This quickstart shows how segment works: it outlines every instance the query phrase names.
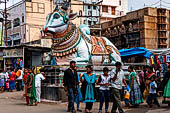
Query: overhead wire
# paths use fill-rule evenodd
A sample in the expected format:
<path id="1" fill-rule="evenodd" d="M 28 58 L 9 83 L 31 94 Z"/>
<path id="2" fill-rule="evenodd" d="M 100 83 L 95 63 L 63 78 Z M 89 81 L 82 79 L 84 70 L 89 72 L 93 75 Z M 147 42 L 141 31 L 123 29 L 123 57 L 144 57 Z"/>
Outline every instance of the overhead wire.
<path id="1" fill-rule="evenodd" d="M 160 0 L 152 4 L 148 5 L 145 6 L 152 6 L 156 5 L 160 3 Z"/>

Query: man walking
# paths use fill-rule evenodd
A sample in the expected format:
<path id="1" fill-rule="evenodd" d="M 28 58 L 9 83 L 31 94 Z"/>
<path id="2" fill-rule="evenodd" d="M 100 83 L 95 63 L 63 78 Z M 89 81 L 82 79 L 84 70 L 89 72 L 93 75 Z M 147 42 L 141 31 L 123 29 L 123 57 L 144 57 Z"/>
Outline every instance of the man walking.
<path id="1" fill-rule="evenodd" d="M 116 69 L 113 69 L 111 72 L 111 82 L 112 90 L 113 100 L 113 104 L 112 108 L 111 113 L 116 113 L 117 107 L 119 111 L 119 113 L 125 113 L 123 110 L 121 105 L 120 92 L 122 88 L 123 83 L 123 81 L 126 86 L 126 82 L 124 78 L 124 73 L 122 69 L 121 68 L 122 64 L 120 62 L 116 62 L 115 67 L 116 65 Z"/>
<path id="2" fill-rule="evenodd" d="M 68 91 L 68 103 L 69 101 L 68 108 L 68 112 L 76 113 L 74 105 L 74 98 L 77 92 L 78 78 L 77 72 L 75 68 L 76 64 L 76 63 L 75 61 L 71 61 L 70 63 L 70 67 L 66 70 L 65 69 L 64 76 L 64 80 L 63 78 L 64 85 L 64 89 L 67 93 Z"/>
<path id="3" fill-rule="evenodd" d="M 45 80 L 46 76 L 44 72 L 41 72 L 40 74 L 40 70 L 35 77 L 35 82 L 36 94 L 38 103 L 42 102 L 40 101 L 41 93 L 41 81 L 44 80 Z"/>
<path id="4" fill-rule="evenodd" d="M 21 68 L 17 71 L 16 76 L 19 78 L 16 79 L 17 85 L 16 83 L 17 88 L 17 92 L 18 91 L 24 90 L 22 88 L 22 81 L 24 73 L 22 70 L 22 68 Z"/>

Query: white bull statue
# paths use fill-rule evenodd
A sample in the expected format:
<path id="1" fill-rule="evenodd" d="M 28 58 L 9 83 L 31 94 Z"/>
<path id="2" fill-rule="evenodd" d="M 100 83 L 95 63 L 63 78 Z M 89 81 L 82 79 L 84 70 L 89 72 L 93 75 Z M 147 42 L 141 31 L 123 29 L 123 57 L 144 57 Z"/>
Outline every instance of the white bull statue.
<path id="1" fill-rule="evenodd" d="M 66 3 L 60 8 L 56 7 L 53 13 L 49 14 L 47 17 L 46 23 L 43 29 L 44 33 L 47 35 L 51 35 L 52 37 L 52 44 L 53 56 L 55 56 L 57 64 L 67 64 L 72 60 L 76 61 L 79 64 L 85 64 L 89 63 L 98 64 L 106 64 L 111 63 L 113 64 L 118 61 L 121 62 L 121 59 L 120 54 L 117 49 L 107 38 L 103 37 L 99 37 L 91 36 L 89 27 L 86 25 L 81 25 L 78 27 L 71 23 L 71 20 L 75 19 L 77 17 L 77 13 L 73 14 L 74 13 L 68 13 L 68 3 Z"/>

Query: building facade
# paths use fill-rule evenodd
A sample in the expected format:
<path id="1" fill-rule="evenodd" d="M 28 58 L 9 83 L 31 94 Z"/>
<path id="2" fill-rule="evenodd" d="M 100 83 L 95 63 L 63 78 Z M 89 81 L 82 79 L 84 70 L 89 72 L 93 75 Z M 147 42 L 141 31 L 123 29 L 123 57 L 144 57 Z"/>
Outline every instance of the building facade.
<path id="1" fill-rule="evenodd" d="M 126 0 L 103 0 L 103 2 L 100 1 L 102 0 L 83 0 L 83 2 L 87 5 L 84 5 L 84 14 L 86 18 L 85 17 L 84 24 L 89 25 L 94 25 L 99 23 L 99 21 L 102 23 L 107 21 L 112 20 L 112 18 L 120 17 L 121 16 L 126 15 L 126 14 L 128 10 L 128 1 Z M 91 16 L 93 17 L 90 17 Z"/>
<path id="2" fill-rule="evenodd" d="M 170 46 L 170 20 L 170 10 L 162 8 L 145 8 L 139 10 L 127 13 L 127 15 L 113 19 L 111 21 L 103 23 L 102 26 L 102 35 L 109 38 L 115 45 L 118 49 L 128 48 L 143 47 L 147 48 L 148 49 L 167 48 L 169 48 Z M 93 30 L 92 33 L 97 35 L 98 33 L 99 35 L 99 31 L 95 30 Z"/>
<path id="3" fill-rule="evenodd" d="M 28 45 L 31 41 L 33 45 L 34 44 L 41 44 L 41 46 L 47 46 L 51 45 L 51 44 L 50 40 L 48 43 L 50 44 L 47 44 L 47 40 L 43 41 L 43 39 L 41 39 L 42 35 L 42 32 L 41 32 L 46 22 L 46 16 L 54 10 L 56 6 L 56 2 L 53 0 L 27 0 L 16 3 L 7 9 L 8 17 L 9 22 L 8 22 L 7 26 L 8 32 L 7 30 L 8 42 L 8 46 L 13 46 L 22 44 L 27 43 Z M 83 5 L 77 5 L 77 7 L 73 7 L 73 13 L 76 12 L 83 11 Z M 77 26 L 81 24 L 81 19 L 79 18 L 77 18 L 72 22 L 77 25 Z M 78 1 L 73 1 L 73 3 L 79 4 L 83 3 Z M 4 42 L 6 42 L 6 39 L 4 39 Z"/>

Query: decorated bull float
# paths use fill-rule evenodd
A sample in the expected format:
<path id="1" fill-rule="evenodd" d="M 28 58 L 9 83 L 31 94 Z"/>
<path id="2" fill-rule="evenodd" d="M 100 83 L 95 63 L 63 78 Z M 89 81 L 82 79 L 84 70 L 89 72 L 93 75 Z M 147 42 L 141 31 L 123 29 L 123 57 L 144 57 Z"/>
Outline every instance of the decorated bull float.
<path id="1" fill-rule="evenodd" d="M 63 7 L 56 6 L 55 10 L 47 16 L 46 23 L 43 29 L 44 33 L 48 36 L 52 36 L 52 55 L 55 56 L 55 57 L 57 64 L 63 65 L 67 65 L 72 60 L 76 61 L 79 64 L 86 64 L 90 63 L 95 64 L 113 64 L 118 61 L 121 62 L 121 58 L 117 48 L 106 38 L 104 37 L 99 37 L 91 36 L 90 33 L 90 28 L 86 25 L 81 25 L 77 27 L 70 21 L 77 17 L 77 13 L 71 13 L 69 9 L 69 4 L 70 3 L 66 2 L 61 6 Z"/>

